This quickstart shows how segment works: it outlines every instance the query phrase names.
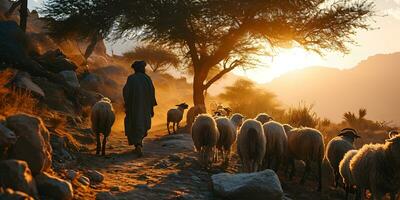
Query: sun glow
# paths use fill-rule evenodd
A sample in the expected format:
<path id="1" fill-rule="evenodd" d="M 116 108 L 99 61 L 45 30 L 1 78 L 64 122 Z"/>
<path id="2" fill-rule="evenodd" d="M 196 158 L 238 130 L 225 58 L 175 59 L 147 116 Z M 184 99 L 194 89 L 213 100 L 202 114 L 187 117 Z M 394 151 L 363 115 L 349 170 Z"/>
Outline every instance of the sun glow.
<path id="1" fill-rule="evenodd" d="M 260 63 L 258 67 L 254 69 L 244 71 L 242 70 L 236 70 L 234 74 L 246 76 L 251 79 L 259 83 L 263 83 L 270 82 L 271 80 L 291 71 L 324 64 L 323 58 L 316 53 L 307 51 L 301 48 L 294 48 L 290 49 L 282 49 L 278 51 L 275 56 L 264 56 L 260 57 Z"/>

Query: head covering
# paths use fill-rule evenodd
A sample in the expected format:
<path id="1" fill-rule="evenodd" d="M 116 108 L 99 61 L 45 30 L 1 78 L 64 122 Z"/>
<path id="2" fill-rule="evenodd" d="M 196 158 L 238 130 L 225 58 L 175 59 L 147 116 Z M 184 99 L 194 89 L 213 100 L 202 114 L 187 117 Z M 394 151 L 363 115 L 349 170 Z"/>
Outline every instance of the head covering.
<path id="1" fill-rule="evenodd" d="M 143 73 L 145 72 L 145 68 L 147 64 L 146 63 L 145 61 L 135 61 L 132 65 L 131 67 L 136 71 L 134 72 L 143 72 Z"/>

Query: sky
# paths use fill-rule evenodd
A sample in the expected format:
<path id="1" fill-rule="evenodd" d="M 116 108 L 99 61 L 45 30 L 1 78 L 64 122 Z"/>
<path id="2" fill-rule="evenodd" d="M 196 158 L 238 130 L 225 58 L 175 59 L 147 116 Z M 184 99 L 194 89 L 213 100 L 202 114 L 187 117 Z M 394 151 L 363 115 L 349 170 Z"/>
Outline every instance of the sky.
<path id="1" fill-rule="evenodd" d="M 290 71 L 313 66 L 318 66 L 333 67 L 341 69 L 346 69 L 354 67 L 361 61 L 373 55 L 400 52 L 400 0 L 372 0 L 375 2 L 377 11 L 380 16 L 375 18 L 375 23 L 373 23 L 374 30 L 366 31 L 359 31 L 355 38 L 358 44 L 350 47 L 350 53 L 345 55 L 333 52 L 330 52 L 324 57 L 306 51 L 300 48 L 296 48 L 288 50 L 283 50 L 273 57 L 264 57 L 262 61 L 257 69 L 244 71 L 235 69 L 234 74 L 239 75 L 246 76 L 259 83 L 266 83 Z M 106 46 L 109 53 L 120 54 L 131 49 L 136 44 L 132 41 L 126 40 L 120 40 L 116 42 L 107 42 Z M 29 5 L 31 9 L 40 6 L 42 0 L 30 0 Z"/>

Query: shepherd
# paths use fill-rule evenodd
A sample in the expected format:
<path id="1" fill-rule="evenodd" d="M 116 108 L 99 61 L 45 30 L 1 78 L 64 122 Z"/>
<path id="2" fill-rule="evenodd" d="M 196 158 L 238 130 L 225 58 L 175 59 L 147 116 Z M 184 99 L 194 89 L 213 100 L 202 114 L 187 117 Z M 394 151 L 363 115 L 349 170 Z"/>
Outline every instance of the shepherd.
<path id="1" fill-rule="evenodd" d="M 129 145 L 133 145 L 136 147 L 132 152 L 136 154 L 140 157 L 143 156 L 143 140 L 147 135 L 148 130 L 151 128 L 151 118 L 154 117 L 154 108 L 157 104 L 155 96 L 155 89 L 151 78 L 145 73 L 146 61 L 135 61 L 131 66 L 134 70 L 134 74 L 129 76 L 123 90 L 124 103 L 126 116 L 124 121 L 125 129 L 125 134 L 128 139 Z"/>

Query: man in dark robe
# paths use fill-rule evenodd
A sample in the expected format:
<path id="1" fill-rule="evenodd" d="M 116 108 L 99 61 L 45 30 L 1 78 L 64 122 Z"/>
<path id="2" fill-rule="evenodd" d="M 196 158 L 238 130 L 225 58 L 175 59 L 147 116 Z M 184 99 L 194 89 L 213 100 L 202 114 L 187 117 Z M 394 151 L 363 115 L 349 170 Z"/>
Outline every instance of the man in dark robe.
<path id="1" fill-rule="evenodd" d="M 123 89 L 123 94 L 125 105 L 125 109 L 126 115 L 124 123 L 125 125 L 125 134 L 128 138 L 129 145 L 134 145 L 135 147 L 134 153 L 135 153 L 139 156 L 143 155 L 142 151 L 143 145 L 142 141 L 147 135 L 148 130 L 151 128 L 151 119 L 154 115 L 154 111 L 153 107 L 157 105 L 155 94 L 155 89 L 151 79 L 145 72 L 146 63 L 143 61 L 135 61 L 132 65 L 133 70 L 134 69 L 135 73 L 129 76 L 125 85 Z"/>

